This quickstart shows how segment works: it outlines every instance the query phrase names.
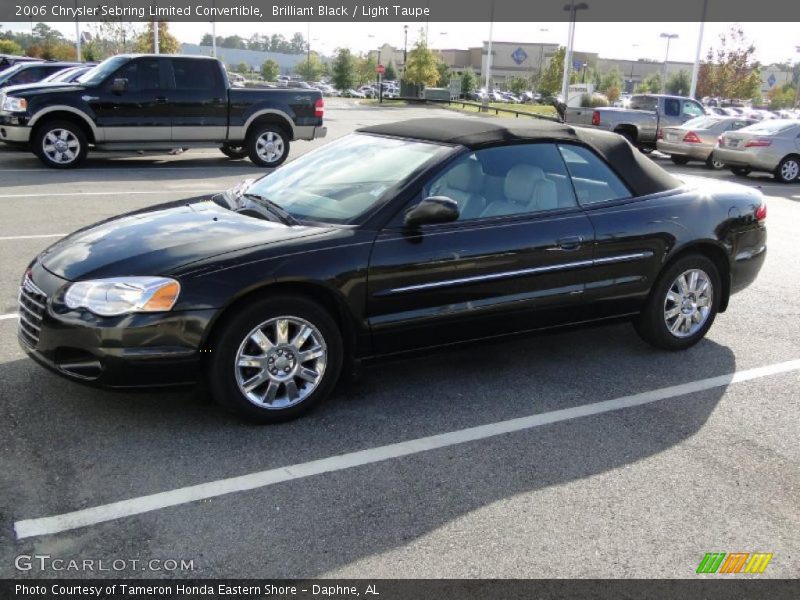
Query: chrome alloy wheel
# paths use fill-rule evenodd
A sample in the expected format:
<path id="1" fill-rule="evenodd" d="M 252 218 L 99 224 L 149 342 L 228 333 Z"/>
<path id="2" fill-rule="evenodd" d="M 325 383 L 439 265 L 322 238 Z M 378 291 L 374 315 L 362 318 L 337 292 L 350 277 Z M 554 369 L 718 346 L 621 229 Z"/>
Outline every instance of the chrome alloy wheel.
<path id="1" fill-rule="evenodd" d="M 42 149 L 44 153 L 52 162 L 60 164 L 67 164 L 72 162 L 76 159 L 80 152 L 80 143 L 77 137 L 67 129 L 54 129 L 45 134 L 42 140 Z"/>
<path id="2" fill-rule="evenodd" d="M 273 163 L 277 161 L 283 156 L 285 149 L 284 141 L 280 135 L 273 131 L 266 131 L 256 140 L 256 151 L 259 157 L 264 161 L 268 163 Z"/>
<path id="3" fill-rule="evenodd" d="M 781 167 L 781 176 L 784 181 L 793 181 L 797 179 L 800 174 L 800 162 L 793 159 L 788 160 L 784 161 Z"/>
<path id="4" fill-rule="evenodd" d="M 302 402 L 317 388 L 324 374 L 327 356 L 327 346 L 319 330 L 306 320 L 297 317 L 281 316 L 267 321 L 257 326 L 245 337 L 236 354 L 234 367 L 238 386 L 243 395 L 252 403 L 261 408 L 272 409 L 284 409 Z"/>
<path id="5" fill-rule="evenodd" d="M 713 300 L 713 288 L 710 277 L 701 269 L 691 269 L 679 275 L 672 284 L 667 292 L 664 304 L 664 318 L 667 328 L 674 337 L 683 338 L 691 336 L 698 332 L 706 322 L 710 314 Z"/>

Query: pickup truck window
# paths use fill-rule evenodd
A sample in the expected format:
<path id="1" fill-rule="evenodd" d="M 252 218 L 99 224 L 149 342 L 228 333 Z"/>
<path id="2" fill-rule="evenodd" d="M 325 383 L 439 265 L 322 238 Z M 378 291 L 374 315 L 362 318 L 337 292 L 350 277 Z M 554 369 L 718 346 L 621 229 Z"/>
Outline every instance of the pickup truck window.
<path id="1" fill-rule="evenodd" d="M 174 72 L 176 89 L 181 90 L 203 90 L 220 88 L 223 84 L 220 80 L 220 71 L 217 64 L 208 60 L 182 59 L 172 59 L 172 63 Z"/>
<path id="2" fill-rule="evenodd" d="M 124 64 L 130 61 L 129 57 L 121 56 L 117 56 L 108 59 L 102 62 L 79 79 L 80 83 L 92 86 L 100 85 Z"/>
<path id="3" fill-rule="evenodd" d="M 665 98 L 664 103 L 664 114 L 667 116 L 680 116 L 681 106 L 680 100 L 672 98 Z"/>
<path id="4" fill-rule="evenodd" d="M 589 149 L 578 145 L 560 144 L 559 149 L 568 169 L 580 205 L 587 205 L 614 200 L 630 198 L 631 194 L 627 187 L 605 163 Z"/>
<path id="5" fill-rule="evenodd" d="M 109 80 L 109 84 L 115 79 L 123 78 L 128 80 L 127 91 L 133 91 L 156 90 L 163 89 L 160 62 L 157 58 L 131 61 L 114 74 Z"/>
<path id="6" fill-rule="evenodd" d="M 694 102 L 689 100 L 683 102 L 683 115 L 689 117 L 698 117 L 704 115 L 705 113 L 701 106 Z"/>

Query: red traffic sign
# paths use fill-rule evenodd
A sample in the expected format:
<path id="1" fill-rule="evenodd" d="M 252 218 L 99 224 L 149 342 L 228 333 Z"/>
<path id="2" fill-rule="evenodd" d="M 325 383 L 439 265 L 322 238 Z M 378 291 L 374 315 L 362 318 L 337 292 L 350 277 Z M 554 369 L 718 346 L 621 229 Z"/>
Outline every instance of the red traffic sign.
<path id="1" fill-rule="evenodd" d="M 385 69 L 384 65 L 380 64 L 379 63 L 376 67 L 376 73 L 381 74 L 381 75 L 385 73 Z"/>

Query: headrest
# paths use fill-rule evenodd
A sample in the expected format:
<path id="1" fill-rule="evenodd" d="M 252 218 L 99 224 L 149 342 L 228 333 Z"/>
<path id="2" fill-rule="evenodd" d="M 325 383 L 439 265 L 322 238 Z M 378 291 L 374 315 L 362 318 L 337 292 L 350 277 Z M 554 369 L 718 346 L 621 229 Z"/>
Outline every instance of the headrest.
<path id="1" fill-rule="evenodd" d="M 451 169 L 447 175 L 447 183 L 448 187 L 458 190 L 468 192 L 476 192 L 481 190 L 483 173 L 481 166 L 476 160 L 469 159 L 462 162 Z"/>
<path id="2" fill-rule="evenodd" d="M 504 185 L 504 192 L 508 200 L 519 203 L 527 203 L 532 200 L 534 189 L 536 182 L 544 179 L 544 172 L 540 167 L 531 165 L 521 164 L 513 167 L 509 170 L 505 178 Z"/>

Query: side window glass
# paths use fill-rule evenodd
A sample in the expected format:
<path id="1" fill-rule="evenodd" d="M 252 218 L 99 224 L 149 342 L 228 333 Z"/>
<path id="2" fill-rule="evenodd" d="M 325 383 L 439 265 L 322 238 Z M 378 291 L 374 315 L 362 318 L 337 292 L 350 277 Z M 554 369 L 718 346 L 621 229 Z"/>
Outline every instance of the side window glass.
<path id="1" fill-rule="evenodd" d="M 702 108 L 694 102 L 690 101 L 685 101 L 683 107 L 683 115 L 690 117 L 694 117 L 703 116 L 704 112 Z"/>
<path id="2" fill-rule="evenodd" d="M 158 90 L 162 89 L 160 71 L 160 60 L 144 60 L 139 62 L 138 76 L 139 80 L 139 88 L 141 91 L 154 90 Z"/>
<path id="3" fill-rule="evenodd" d="M 127 85 L 126 90 L 129 92 L 134 92 L 139 91 L 139 80 L 138 76 L 139 70 L 139 66 L 143 62 L 134 60 L 129 62 L 120 69 L 111 77 L 107 81 L 107 85 L 110 87 L 116 79 L 127 79 Z"/>
<path id="4" fill-rule="evenodd" d="M 184 59 L 173 59 L 172 63 L 174 71 L 176 89 L 183 90 L 210 90 L 219 87 L 219 72 L 214 62 L 204 60 Z"/>
<path id="5" fill-rule="evenodd" d="M 562 144 L 559 149 L 569 172 L 576 194 L 581 205 L 586 205 L 620 199 L 630 198 L 631 194 L 627 187 L 608 166 L 605 162 L 590 150 L 582 146 Z"/>
<path id="6" fill-rule="evenodd" d="M 680 112 L 680 102 L 678 99 L 670 98 L 665 98 L 664 111 L 666 116 L 679 116 Z"/>

